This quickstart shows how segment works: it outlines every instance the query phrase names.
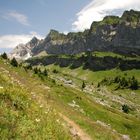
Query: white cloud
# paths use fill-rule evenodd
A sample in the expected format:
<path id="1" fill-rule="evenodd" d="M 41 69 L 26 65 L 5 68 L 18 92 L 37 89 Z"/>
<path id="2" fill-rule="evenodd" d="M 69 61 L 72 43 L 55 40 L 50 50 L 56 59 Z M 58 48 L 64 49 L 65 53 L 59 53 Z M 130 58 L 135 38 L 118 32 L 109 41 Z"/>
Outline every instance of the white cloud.
<path id="1" fill-rule="evenodd" d="M 36 32 L 33 32 L 29 34 L 14 35 L 12 35 L 12 34 L 0 36 L 0 48 L 13 48 L 17 46 L 18 44 L 23 43 L 24 44 L 31 40 L 35 35 L 38 39 L 42 39 L 43 37 L 42 36 L 37 34 Z"/>
<path id="2" fill-rule="evenodd" d="M 124 10 L 128 10 L 132 9 L 136 10 L 140 10 L 140 0 L 92 0 L 92 2 L 91 2 L 86 6 L 78 13 L 76 14 L 77 18 L 72 24 L 72 29 L 75 31 L 81 31 L 90 27 L 90 26 L 93 21 L 97 21 L 102 20 L 104 16 L 114 13 L 113 14 L 120 16 Z"/>
<path id="3" fill-rule="evenodd" d="M 66 35 L 70 32 L 67 31 L 63 31 L 62 33 Z"/>
<path id="4" fill-rule="evenodd" d="M 8 20 L 14 19 L 15 20 L 21 24 L 24 25 L 29 26 L 30 25 L 28 19 L 29 18 L 25 15 L 15 11 L 11 11 L 7 13 L 2 17 Z"/>

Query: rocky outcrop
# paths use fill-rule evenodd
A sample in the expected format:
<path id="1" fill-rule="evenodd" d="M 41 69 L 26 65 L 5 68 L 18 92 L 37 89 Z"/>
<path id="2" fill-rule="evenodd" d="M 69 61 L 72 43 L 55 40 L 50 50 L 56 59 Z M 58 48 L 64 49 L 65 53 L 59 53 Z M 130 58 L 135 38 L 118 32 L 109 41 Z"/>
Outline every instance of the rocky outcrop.
<path id="1" fill-rule="evenodd" d="M 57 32 L 59 31 L 51 30 L 47 37 L 44 40 L 44 41 L 33 49 L 33 53 L 36 54 L 44 50 L 49 54 L 77 54 L 77 53 L 85 51 L 86 41 L 86 37 L 82 34 L 84 33 L 70 33 L 67 35 L 65 35 L 62 33 Z"/>
<path id="2" fill-rule="evenodd" d="M 10 59 L 11 58 L 15 57 L 17 59 L 21 59 L 25 60 L 31 57 L 32 57 L 33 53 L 32 52 L 33 48 L 39 45 L 40 41 L 40 40 L 35 37 L 33 37 L 32 40 L 25 44 L 20 44 L 14 48 L 14 49 L 9 55 Z"/>
<path id="3" fill-rule="evenodd" d="M 90 29 L 83 32 L 73 33 L 68 33 L 68 35 L 65 35 L 54 30 L 51 30 L 47 37 L 44 40 L 40 45 L 35 47 L 33 50 L 35 54 L 40 52 L 39 51 L 45 50 L 50 54 L 76 54 L 81 52 L 98 50 L 101 51 L 112 51 L 124 54 L 139 55 L 140 55 L 140 50 L 139 52 L 140 46 L 140 12 L 131 10 L 129 11 L 125 11 L 122 16 L 121 18 L 120 18 L 116 16 L 106 16 L 102 21 L 98 22 L 93 22 Z"/>
<path id="4" fill-rule="evenodd" d="M 140 55 L 140 12 L 138 11 L 131 10 L 129 11 L 125 11 L 122 16 L 123 17 L 111 16 L 107 16 L 101 21 L 97 22 L 93 22 L 89 30 L 85 30 L 84 32 L 73 33 L 69 33 L 66 35 L 62 33 L 57 32 L 59 31 L 51 30 L 50 32 L 45 39 L 39 42 L 37 41 L 34 46 L 30 47 L 29 48 L 27 44 L 24 46 L 22 44 L 22 52 L 21 52 L 17 49 L 16 49 L 19 55 L 19 56 L 23 56 L 29 52 L 31 55 L 35 56 L 43 51 L 45 51 L 49 54 L 77 54 L 82 52 L 91 51 L 109 51 L 116 52 L 121 54 L 130 55 Z"/>
<path id="5" fill-rule="evenodd" d="M 103 21 L 99 22 L 94 22 L 91 26 L 88 37 L 87 38 L 87 47 L 88 47 L 92 50 L 114 51 L 116 52 L 117 51 L 121 53 L 130 54 L 136 54 L 140 55 L 140 53 L 138 53 L 138 51 L 140 48 L 140 12 L 135 11 L 131 10 L 131 11 L 125 11 L 121 18 L 113 16 L 109 16 L 104 18 Z"/>

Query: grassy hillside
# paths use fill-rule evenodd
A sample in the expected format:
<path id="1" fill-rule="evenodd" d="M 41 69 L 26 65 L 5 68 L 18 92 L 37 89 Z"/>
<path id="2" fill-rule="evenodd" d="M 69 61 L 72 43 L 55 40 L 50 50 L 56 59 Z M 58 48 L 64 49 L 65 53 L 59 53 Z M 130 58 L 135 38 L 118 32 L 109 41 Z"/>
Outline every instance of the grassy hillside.
<path id="1" fill-rule="evenodd" d="M 75 130 L 80 129 L 90 137 L 90 139 L 105 140 L 121 140 L 130 139 L 139 140 L 140 136 L 139 132 L 140 128 L 140 89 L 134 90 L 127 88 L 120 88 L 116 90 L 116 83 L 107 84 L 98 86 L 98 85 L 104 78 L 109 77 L 114 78 L 119 75 L 123 77 L 130 77 L 135 76 L 139 83 L 140 81 L 140 70 L 134 70 L 122 71 L 116 68 L 111 70 L 101 71 L 96 71 L 84 70 L 82 66 L 74 69 L 70 69 L 69 67 L 62 67 L 53 64 L 46 66 L 41 65 L 36 67 L 40 67 L 41 72 L 35 73 L 34 69 L 36 66 L 33 67 L 33 69 L 29 69 L 21 67 L 13 67 L 8 63 L 0 59 L 0 68 L 1 68 L 10 73 L 9 78 L 6 82 L 1 83 L 1 90 L 8 89 L 8 84 L 4 85 L 4 83 L 12 83 L 11 77 L 17 83 L 10 87 L 15 89 L 15 95 L 10 98 L 14 99 L 17 102 L 16 98 L 19 98 L 20 93 L 24 96 L 26 96 L 27 102 L 29 101 L 32 107 L 25 106 L 25 114 L 29 114 L 33 122 L 38 122 L 37 125 L 30 125 L 29 130 L 24 136 L 28 136 L 27 133 L 31 132 L 38 136 L 39 138 L 44 139 L 71 139 L 69 132 L 75 136 L 79 135 Z M 8 129 L 11 127 L 7 126 L 1 129 L 3 134 L 2 136 L 7 138 L 10 133 L 6 133 L 4 128 Z M 24 126 L 25 124 L 29 124 L 21 121 L 23 119 L 23 115 L 21 115 L 19 121 L 24 124 L 21 128 L 17 127 L 15 128 L 18 130 L 28 126 Z M 129 106 L 129 112 L 125 113 L 122 109 L 123 104 Z M 50 115 L 47 115 L 48 119 L 47 120 L 45 114 L 47 108 L 51 108 Z M 46 67 L 49 76 L 44 76 L 42 73 Z M 46 138 L 46 129 L 52 138 Z M 8 75 L 5 71 L 0 76 Z M 4 107 L 9 110 L 12 109 L 8 106 Z M 85 140 L 81 134 L 79 138 Z M 83 82 L 85 83 L 85 87 L 82 89 Z M 21 137 L 20 134 L 22 133 L 17 133 L 17 136 Z M 15 117 L 14 114 L 11 114 L 12 117 Z M 17 94 L 18 89 L 21 90 Z M 65 131 L 61 125 L 63 124 Z M 6 102 L 5 101 L 2 97 L 2 101 Z M 30 98 L 33 99 L 31 103 Z M 36 109 L 34 114 L 34 108 Z M 22 110 L 17 112 L 23 112 Z M 50 120 L 50 123 L 46 122 Z M 16 124 L 14 121 L 12 124 Z M 31 131 L 34 128 L 35 131 Z M 6 110 L 2 107 L 4 111 Z M 78 125 L 75 127 L 73 126 Z"/>
<path id="2" fill-rule="evenodd" d="M 8 62 L 0 60 L 0 139 L 2 140 L 15 139 L 13 140 L 20 139 L 26 140 L 37 139 L 37 140 L 54 139 L 59 140 L 66 139 L 64 140 L 71 139 L 70 134 L 66 131 L 64 129 L 58 120 L 60 119 L 57 114 L 54 110 L 53 108 L 49 107 L 49 105 L 43 105 L 42 101 L 38 102 L 35 101 L 40 99 L 35 95 L 35 93 L 28 90 L 28 86 L 24 84 L 12 74 L 21 71 L 18 69 L 11 68 L 10 64 L 3 64 Z M 20 74 L 18 75 L 22 77 L 22 70 Z"/>
<path id="3" fill-rule="evenodd" d="M 115 78 L 119 76 L 120 78 L 130 79 L 133 77 L 135 77 L 139 84 L 140 82 L 140 69 L 134 69 L 130 70 L 122 71 L 118 68 L 110 69 L 112 70 L 98 71 L 92 71 L 88 69 L 83 69 L 83 66 L 76 68 L 72 69 L 68 66 L 63 67 L 56 64 L 46 65 L 45 68 L 47 69 L 49 77 L 53 78 L 55 83 L 53 87 L 53 96 L 55 93 L 57 97 L 56 99 L 60 98 L 59 100 L 65 104 L 70 106 L 74 109 L 78 111 L 94 121 L 98 122 L 98 120 L 107 124 L 114 126 L 115 130 L 119 131 L 119 133 L 123 133 L 128 134 L 129 132 L 133 139 L 137 139 L 137 134 L 134 134 L 135 130 L 132 133 L 132 126 L 127 119 L 125 120 L 128 116 L 132 119 L 136 118 L 139 122 L 140 116 L 140 103 L 139 105 L 140 97 L 140 89 L 134 90 L 127 87 L 121 87 L 117 89 L 119 83 L 112 83 L 98 87 L 98 84 L 106 78 L 110 80 Z M 92 128 L 91 124 L 87 123 L 83 123 L 79 118 L 76 118 L 81 126 L 87 129 L 90 134 L 96 139 L 101 139 L 105 137 L 109 137 L 104 134 L 99 134 Z M 96 55 L 96 57 L 103 57 L 107 56 L 116 57 L 129 60 L 138 60 L 139 62 L 139 57 L 126 57 L 112 53 L 96 52 L 91 55 Z M 129 114 L 123 113 L 122 109 L 124 105 L 129 106 Z M 95 110 L 96 103 L 105 107 L 102 114 L 102 109 L 98 106 Z M 42 70 L 45 69 L 43 65 L 36 65 Z M 82 86 L 83 80 L 85 83 L 85 87 L 82 91 Z M 77 58 L 87 54 L 84 54 L 74 56 Z M 69 56 L 62 55 L 61 58 L 69 58 Z M 135 126 L 138 132 L 139 126 Z M 110 109 L 114 113 L 109 113 Z M 83 96 L 87 95 L 84 97 L 85 101 L 83 101 Z M 59 85 L 58 89 L 55 85 Z M 63 86 L 67 86 L 63 90 Z M 106 114 L 110 114 L 107 118 Z M 135 125 L 138 123 L 134 122 L 133 124 Z M 117 116 L 115 116 L 119 114 L 120 118 Z M 41 58 L 39 62 L 41 64 Z M 93 135 L 93 130 L 95 132 Z M 87 100 L 90 99 L 90 101 Z M 49 81 L 44 81 L 47 82 Z M 127 125 L 128 122 L 128 127 Z"/>

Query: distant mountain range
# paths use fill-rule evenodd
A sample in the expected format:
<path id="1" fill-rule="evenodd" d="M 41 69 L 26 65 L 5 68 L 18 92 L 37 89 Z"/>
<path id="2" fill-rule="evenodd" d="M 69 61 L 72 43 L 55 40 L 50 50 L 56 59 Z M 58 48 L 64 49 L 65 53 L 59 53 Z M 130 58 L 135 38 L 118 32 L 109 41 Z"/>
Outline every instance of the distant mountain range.
<path id="1" fill-rule="evenodd" d="M 136 55 L 140 55 L 140 11 L 137 11 L 132 10 L 128 11 L 125 11 L 121 17 L 113 16 L 107 16 L 101 21 L 97 22 L 93 22 L 90 28 L 91 29 L 86 30 L 83 32 L 79 32 L 75 33 L 71 32 L 66 35 L 55 30 L 51 30 L 49 34 L 47 35 L 45 39 L 41 40 L 40 40 L 35 37 L 29 42 L 26 44 L 21 44 L 15 47 L 15 49 L 10 53 L 10 57 L 14 57 L 20 59 L 27 59 L 30 57 L 42 54 L 58 54 L 56 55 L 63 54 L 77 54 L 82 52 L 91 51 L 108 51 L 115 52 L 120 54 L 136 56 Z"/>

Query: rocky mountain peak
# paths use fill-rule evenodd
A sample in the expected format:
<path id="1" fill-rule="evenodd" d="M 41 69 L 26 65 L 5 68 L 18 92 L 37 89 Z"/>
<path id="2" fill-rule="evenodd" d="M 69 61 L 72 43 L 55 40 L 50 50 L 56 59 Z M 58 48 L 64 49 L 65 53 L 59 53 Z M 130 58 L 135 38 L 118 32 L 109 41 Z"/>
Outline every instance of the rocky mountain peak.
<path id="1" fill-rule="evenodd" d="M 91 51 L 113 51 L 125 54 L 130 53 L 136 54 L 139 55 L 140 49 L 140 12 L 138 11 L 131 10 L 129 11 L 125 11 L 122 16 L 123 17 L 113 16 L 114 15 L 107 16 L 101 21 L 96 22 L 94 21 L 91 26 L 89 30 L 85 30 L 84 32 L 71 32 L 66 35 L 57 31 L 52 29 L 49 33 L 44 40 L 39 40 L 35 37 L 33 37 L 31 41 L 21 47 L 19 45 L 18 49 L 17 49 L 13 51 L 19 54 L 19 56 L 24 56 L 28 53 L 32 56 L 39 54 L 44 51 L 48 53 L 49 54 L 75 54 L 83 52 L 90 50 Z"/>
<path id="2" fill-rule="evenodd" d="M 131 9 L 130 11 L 124 11 L 123 16 L 122 14 L 122 18 L 132 17 L 131 18 L 133 17 L 134 18 L 139 18 L 140 16 L 140 11 L 136 11 Z"/>
<path id="3" fill-rule="evenodd" d="M 51 29 L 49 33 L 44 40 L 45 43 L 51 41 L 59 39 L 59 40 L 64 39 L 66 35 L 62 33 L 61 33 L 56 30 Z"/>
<path id="4" fill-rule="evenodd" d="M 48 35 L 47 34 L 47 39 L 48 37 L 53 38 L 57 36 L 59 36 L 59 32 L 56 30 L 51 29 Z"/>
<path id="5" fill-rule="evenodd" d="M 30 43 L 36 44 L 37 42 L 38 44 L 39 39 L 38 38 L 34 36 L 31 40 Z"/>
<path id="6" fill-rule="evenodd" d="M 32 49 L 37 46 L 40 42 L 40 40 L 38 38 L 34 37 L 29 41 L 29 42 L 25 44 L 21 44 L 17 45 L 9 55 L 10 58 L 15 57 L 17 59 L 27 59 L 32 56 Z"/>
<path id="7" fill-rule="evenodd" d="M 94 21 L 91 26 L 90 28 L 90 32 L 95 32 L 97 29 L 98 28 L 104 27 L 103 28 L 106 26 L 111 26 L 109 25 L 114 26 L 115 26 L 119 24 L 120 20 L 121 19 L 117 16 L 113 16 L 112 15 L 104 17 L 102 21 Z"/>
<path id="8" fill-rule="evenodd" d="M 29 42 L 25 44 L 28 48 L 32 48 L 37 45 L 38 45 L 40 41 L 37 37 L 33 37 Z"/>
<path id="9" fill-rule="evenodd" d="M 103 21 L 100 22 L 103 24 L 112 24 L 110 25 L 114 24 L 118 24 L 120 20 L 121 19 L 117 16 L 113 16 L 112 15 L 104 17 Z"/>
<path id="10" fill-rule="evenodd" d="M 49 33 L 49 35 L 52 35 L 59 34 L 59 31 L 52 29 L 51 29 Z"/>
<path id="11" fill-rule="evenodd" d="M 131 25 L 133 26 L 136 25 L 134 26 L 140 25 L 140 11 L 137 11 L 131 10 L 129 11 L 125 11 L 122 16 L 121 19 L 123 22 L 132 23 Z"/>

